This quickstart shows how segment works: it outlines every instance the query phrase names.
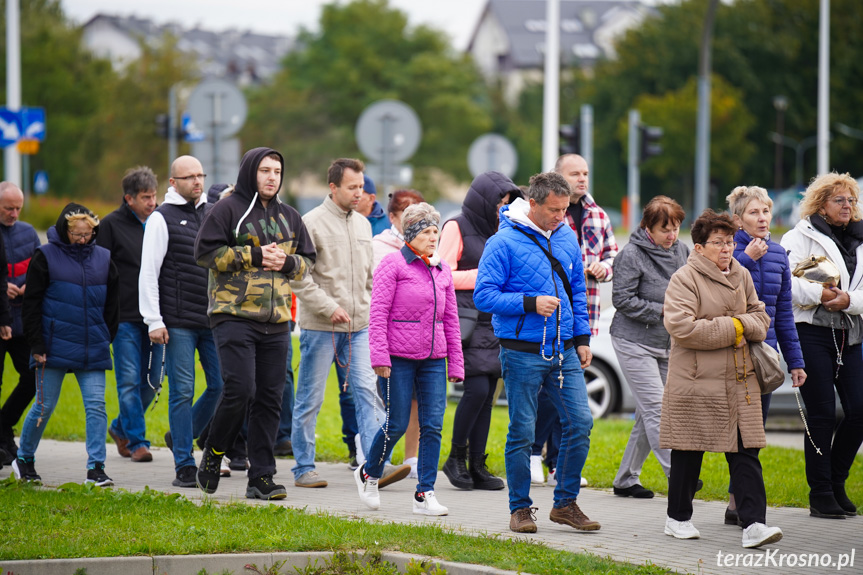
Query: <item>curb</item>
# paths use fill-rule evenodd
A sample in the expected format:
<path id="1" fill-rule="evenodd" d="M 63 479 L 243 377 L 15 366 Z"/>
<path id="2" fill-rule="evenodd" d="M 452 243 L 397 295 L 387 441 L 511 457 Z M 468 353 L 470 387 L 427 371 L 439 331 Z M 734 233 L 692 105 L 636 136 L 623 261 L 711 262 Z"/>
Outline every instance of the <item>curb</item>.
<path id="1" fill-rule="evenodd" d="M 84 572 L 88 575 L 114 575 L 120 573 L 124 575 L 197 575 L 203 570 L 212 575 L 220 575 L 226 571 L 239 575 L 249 573 L 245 565 L 255 565 L 262 572 L 274 564 L 284 561 L 279 573 L 295 573 L 295 568 L 302 569 L 319 561 L 329 560 L 333 556 L 332 552 L 278 552 L 272 553 L 148 556 L 125 557 L 0 561 L 0 572 L 4 575 L 71 575 Z M 516 575 L 521 572 L 502 570 L 486 566 L 437 560 L 436 558 L 395 552 L 382 552 L 382 559 L 395 564 L 402 573 L 411 560 L 418 562 L 430 562 L 446 570 L 447 575 Z"/>

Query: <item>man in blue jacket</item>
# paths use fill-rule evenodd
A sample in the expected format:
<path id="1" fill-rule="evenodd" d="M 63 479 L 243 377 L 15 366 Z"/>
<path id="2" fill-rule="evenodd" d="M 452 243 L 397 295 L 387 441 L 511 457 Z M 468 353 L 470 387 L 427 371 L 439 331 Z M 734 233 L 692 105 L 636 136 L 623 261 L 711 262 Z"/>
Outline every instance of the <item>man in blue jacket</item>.
<path id="1" fill-rule="evenodd" d="M 583 372 L 592 359 L 584 274 L 578 242 L 574 232 L 564 222 L 571 192 L 569 184 L 561 175 L 551 172 L 532 176 L 526 200 L 520 198 L 500 209 L 500 230 L 488 240 L 479 264 L 474 300 L 478 310 L 493 314 L 492 324 L 501 346 L 500 356 L 509 406 L 510 422 L 505 453 L 505 459 L 511 516 L 510 530 L 530 534 L 537 530 L 530 496 L 530 449 L 534 439 L 538 393 L 544 386 L 560 416 L 563 428 L 551 520 L 584 531 L 599 530 L 600 524 L 589 519 L 576 504 L 582 470 L 588 453 L 592 423 Z"/>

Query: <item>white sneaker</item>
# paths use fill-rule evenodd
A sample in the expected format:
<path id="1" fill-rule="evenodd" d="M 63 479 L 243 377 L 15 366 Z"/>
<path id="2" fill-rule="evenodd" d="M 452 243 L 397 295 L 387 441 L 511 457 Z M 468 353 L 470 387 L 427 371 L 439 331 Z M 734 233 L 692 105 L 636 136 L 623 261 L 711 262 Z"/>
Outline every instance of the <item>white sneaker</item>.
<path id="1" fill-rule="evenodd" d="M 229 461 L 227 457 L 223 457 L 221 461 L 220 468 L 220 477 L 231 477 L 231 470 L 229 466 Z"/>
<path id="2" fill-rule="evenodd" d="M 743 530 L 742 545 L 745 548 L 755 548 L 764 545 L 777 542 L 781 540 L 783 536 L 781 529 L 777 527 L 769 527 L 762 523 L 754 523 Z"/>
<path id="3" fill-rule="evenodd" d="M 418 458 L 414 457 L 415 458 L 409 458 L 404 460 L 404 463 L 410 465 L 411 470 L 407 478 L 418 479 L 418 474 L 417 470 L 418 462 Z"/>
<path id="4" fill-rule="evenodd" d="M 541 485 L 545 484 L 545 477 L 543 472 L 542 457 L 541 455 L 530 455 L 530 466 L 531 484 L 537 485 Z"/>
<path id="5" fill-rule="evenodd" d="M 380 509 L 380 499 L 378 489 L 378 479 L 367 478 L 363 482 L 363 467 L 361 466 L 354 471 L 354 476 L 358 491 L 359 496 L 361 500 L 369 509 L 376 510 Z"/>
<path id="6" fill-rule="evenodd" d="M 664 531 L 666 535 L 669 535 L 679 539 L 696 539 L 700 538 L 700 533 L 694 526 L 691 521 L 677 521 L 669 517 L 668 516 Z"/>
<path id="7" fill-rule="evenodd" d="M 580 487 L 586 487 L 588 486 L 588 482 L 585 477 L 582 476 L 580 480 Z"/>
<path id="8" fill-rule="evenodd" d="M 552 487 L 557 485 L 556 478 L 556 469 L 551 469 L 548 474 L 547 481 L 548 482 L 546 482 L 548 486 Z"/>
<path id="9" fill-rule="evenodd" d="M 434 491 L 428 491 L 422 494 L 415 494 L 413 498 L 413 513 L 422 515 L 439 516 L 448 515 L 448 509 L 439 503 L 436 498 Z M 420 496 L 420 500 L 416 499 Z"/>
<path id="10" fill-rule="evenodd" d="M 354 440 L 356 449 L 356 458 L 357 462 L 360 467 L 366 462 L 366 458 L 362 446 L 361 437 L 359 434 L 355 434 Z"/>

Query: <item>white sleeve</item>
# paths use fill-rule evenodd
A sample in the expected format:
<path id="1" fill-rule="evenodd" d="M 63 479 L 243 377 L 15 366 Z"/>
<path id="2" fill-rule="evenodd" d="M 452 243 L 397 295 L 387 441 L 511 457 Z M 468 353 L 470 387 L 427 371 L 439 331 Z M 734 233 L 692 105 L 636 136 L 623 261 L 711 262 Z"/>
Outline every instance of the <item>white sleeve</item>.
<path id="1" fill-rule="evenodd" d="M 139 308 L 149 332 L 165 327 L 160 311 L 159 288 L 159 279 L 161 267 L 168 247 L 168 232 L 166 223 L 162 215 L 156 211 L 151 214 L 146 223 L 144 235 L 139 280 Z"/>

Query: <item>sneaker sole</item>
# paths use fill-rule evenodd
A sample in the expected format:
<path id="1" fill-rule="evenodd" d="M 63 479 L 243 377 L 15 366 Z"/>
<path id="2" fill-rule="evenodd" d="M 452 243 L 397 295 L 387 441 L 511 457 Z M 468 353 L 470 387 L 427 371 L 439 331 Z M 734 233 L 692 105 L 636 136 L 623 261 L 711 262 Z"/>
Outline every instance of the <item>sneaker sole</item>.
<path id="1" fill-rule="evenodd" d="M 285 499 L 286 497 L 286 491 L 283 489 L 276 489 L 268 494 L 265 494 L 256 487 L 248 487 L 246 493 L 246 497 L 250 499 L 272 500 Z"/>
<path id="2" fill-rule="evenodd" d="M 534 524 L 534 526 L 528 526 L 520 528 L 516 528 L 510 527 L 510 530 L 517 533 L 535 533 L 537 532 L 537 528 Z"/>
<path id="3" fill-rule="evenodd" d="M 755 542 L 744 543 L 743 546 L 745 548 L 756 548 L 765 545 L 778 542 L 783 538 L 783 534 L 780 532 L 772 535 L 761 541 Z"/>
<path id="4" fill-rule="evenodd" d="M 699 539 L 701 534 L 697 534 L 686 536 L 676 534 L 670 529 L 667 526 L 664 531 L 665 534 L 673 537 L 677 539 L 685 540 L 690 539 Z"/>
<path id="5" fill-rule="evenodd" d="M 188 482 L 181 481 L 175 478 L 172 482 L 172 486 L 184 488 L 194 488 L 198 487 L 197 480 Z"/>
<path id="6" fill-rule="evenodd" d="M 831 519 L 844 519 L 847 517 L 844 513 L 840 515 L 824 513 L 810 507 L 810 516 L 818 518 Z"/>
<path id="7" fill-rule="evenodd" d="M 463 481 L 457 478 L 454 474 L 450 472 L 448 468 L 444 467 L 443 472 L 451 484 L 455 487 L 459 489 L 466 490 L 472 490 L 475 486 L 472 480 L 470 481 Z"/>
<path id="8" fill-rule="evenodd" d="M 114 482 L 111 480 L 104 481 L 98 482 L 94 480 L 89 480 L 89 479 L 84 482 L 87 483 L 93 484 L 98 487 L 102 487 L 113 486 Z"/>
<path id="9" fill-rule="evenodd" d="M 397 467 L 395 471 L 381 478 L 378 483 L 378 487 L 379 489 L 396 482 L 405 479 L 409 474 L 411 469 L 409 465 L 402 465 Z"/>
<path id="10" fill-rule="evenodd" d="M 427 516 L 444 516 L 448 515 L 448 509 L 441 511 L 436 511 L 420 508 L 414 507 L 413 512 L 415 514 Z"/>
<path id="11" fill-rule="evenodd" d="M 313 483 L 301 483 L 296 480 L 294 484 L 296 487 L 307 488 L 324 488 L 328 486 L 328 482 L 324 480 L 320 480 Z"/>
<path id="12" fill-rule="evenodd" d="M 215 487 L 211 488 L 209 486 L 209 483 L 207 487 L 202 485 L 200 480 L 196 474 L 195 484 L 199 489 L 208 494 L 212 494 L 215 493 L 218 487 L 218 481 Z"/>
<path id="13" fill-rule="evenodd" d="M 553 522 L 569 526 L 577 530 L 582 531 L 596 531 L 601 529 L 601 524 L 597 523 L 582 525 L 576 524 L 565 519 L 553 517 L 548 518 Z"/>

